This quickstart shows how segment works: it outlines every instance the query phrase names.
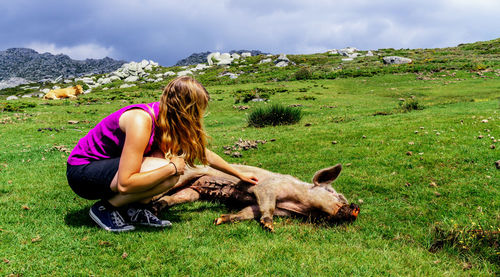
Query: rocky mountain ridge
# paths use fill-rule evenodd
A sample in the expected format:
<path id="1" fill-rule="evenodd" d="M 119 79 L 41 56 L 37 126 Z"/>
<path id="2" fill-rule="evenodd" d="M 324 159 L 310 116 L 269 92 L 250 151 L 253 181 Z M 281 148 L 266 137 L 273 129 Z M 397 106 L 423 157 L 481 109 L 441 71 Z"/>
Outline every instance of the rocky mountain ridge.
<path id="1" fill-rule="evenodd" d="M 192 54 L 188 57 L 184 59 L 178 61 L 175 65 L 176 66 L 186 66 L 199 64 L 208 62 L 207 61 L 207 56 L 213 52 L 208 51 L 206 52 L 194 53 Z M 232 50 L 228 52 L 230 53 L 228 54 L 233 54 L 235 53 L 240 55 L 243 53 L 247 53 L 245 52 L 251 53 L 251 56 L 261 55 L 260 54 L 264 55 L 269 54 L 258 50 Z"/>
<path id="2" fill-rule="evenodd" d="M 113 71 L 117 69 L 125 63 L 125 61 L 119 61 L 108 57 L 100 59 L 73 60 L 69 56 L 62 54 L 54 55 L 50 53 L 39 53 L 33 49 L 25 48 L 11 48 L 4 51 L 0 51 L 0 81 L 7 80 L 14 78 L 22 78 L 31 81 L 41 81 L 59 78 L 66 78 L 77 77 L 87 75 L 100 74 Z"/>

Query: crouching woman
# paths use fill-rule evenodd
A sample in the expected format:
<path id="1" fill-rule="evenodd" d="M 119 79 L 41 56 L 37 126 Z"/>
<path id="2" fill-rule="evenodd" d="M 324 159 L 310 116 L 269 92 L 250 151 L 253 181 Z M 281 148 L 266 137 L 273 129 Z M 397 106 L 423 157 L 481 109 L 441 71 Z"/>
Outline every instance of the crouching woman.
<path id="1" fill-rule="evenodd" d="M 159 219 L 150 211 L 148 206 L 153 196 L 164 193 L 174 186 L 184 171 L 185 164 L 193 166 L 196 161 L 237 177 L 243 181 L 256 184 L 258 180 L 252 173 L 239 172 L 217 155 L 206 148 L 206 137 L 202 122 L 204 112 L 208 105 L 209 95 L 205 88 L 191 77 L 180 77 L 171 81 L 165 88 L 159 102 L 126 106 L 106 117 L 85 136 L 81 138 L 69 156 L 67 164 L 67 177 L 69 185 L 76 194 L 86 199 L 94 200 L 101 199 L 90 208 L 90 217 L 102 228 L 109 231 L 117 232 L 134 230 L 136 224 L 158 227 L 167 227 L 172 225 L 169 221 Z"/>

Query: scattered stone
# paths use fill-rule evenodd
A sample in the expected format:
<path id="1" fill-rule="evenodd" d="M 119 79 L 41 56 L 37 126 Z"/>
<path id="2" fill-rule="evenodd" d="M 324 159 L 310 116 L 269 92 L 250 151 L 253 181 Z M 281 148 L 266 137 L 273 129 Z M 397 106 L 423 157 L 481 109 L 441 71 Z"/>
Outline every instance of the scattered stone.
<path id="1" fill-rule="evenodd" d="M 243 157 L 241 156 L 243 155 L 239 152 L 235 152 L 231 153 L 231 156 L 237 158 Z"/>
<path id="2" fill-rule="evenodd" d="M 124 82 L 135 82 L 139 80 L 139 77 L 137 76 L 131 76 L 127 77 L 125 80 L 124 78 Z"/>
<path id="3" fill-rule="evenodd" d="M 389 56 L 387 57 L 383 57 L 383 62 L 386 64 L 407 64 L 412 62 L 412 60 L 411 59 L 397 56 Z"/>
<path id="4" fill-rule="evenodd" d="M 412 141 L 408 142 L 409 145 L 413 145 L 416 144 Z"/>
<path id="5" fill-rule="evenodd" d="M 20 99 L 16 96 L 12 95 L 6 98 L 7 101 L 13 100 L 17 100 Z"/>
<path id="6" fill-rule="evenodd" d="M 128 253 L 124 252 L 121 256 L 122 259 L 126 259 L 128 257 Z"/>
<path id="7" fill-rule="evenodd" d="M 436 197 L 440 197 L 441 195 L 442 194 L 436 191 L 434 193 Z"/>
<path id="8" fill-rule="evenodd" d="M 249 109 L 249 106 L 237 106 L 233 105 L 233 108 L 236 109 L 241 110 L 245 110 Z"/>
<path id="9" fill-rule="evenodd" d="M 337 144 L 339 142 L 335 141 L 330 142 L 333 144 Z"/>
<path id="10" fill-rule="evenodd" d="M 352 163 L 346 163 L 345 166 L 348 167 L 352 165 Z"/>
<path id="11" fill-rule="evenodd" d="M 275 66 L 278 67 L 284 67 L 288 66 L 288 63 L 283 61 L 278 62 Z"/>
<path id="12" fill-rule="evenodd" d="M 416 134 L 420 133 L 418 131 L 414 131 L 415 135 Z"/>
<path id="13" fill-rule="evenodd" d="M 488 121 L 489 120 L 485 119 L 480 122 L 484 123 L 488 123 Z"/>
<path id="14" fill-rule="evenodd" d="M 497 160 L 495 163 L 496 168 L 499 169 L 500 169 L 500 160 Z"/>
<path id="15" fill-rule="evenodd" d="M 366 136 L 364 135 L 361 137 L 364 139 L 366 139 Z"/>
<path id="16" fill-rule="evenodd" d="M 269 63 L 273 60 L 271 58 L 267 58 L 262 60 L 258 63 L 260 64 Z"/>
<path id="17" fill-rule="evenodd" d="M 496 146 L 492 144 L 491 146 L 490 144 L 490 149 L 495 149 L 496 147 Z"/>
<path id="18" fill-rule="evenodd" d="M 438 187 L 438 185 L 434 182 L 432 182 L 428 185 L 431 187 Z"/>
<path id="19" fill-rule="evenodd" d="M 411 156 L 413 155 L 412 151 L 408 151 L 407 150 L 406 155 Z"/>
<path id="20" fill-rule="evenodd" d="M 70 120 L 69 119 L 68 124 L 77 124 L 80 122 L 76 120 Z"/>
<path id="21" fill-rule="evenodd" d="M 289 107 L 301 107 L 304 105 L 300 104 L 293 104 L 289 105 Z"/>
<path id="22" fill-rule="evenodd" d="M 182 76 L 193 75 L 193 72 L 189 70 L 184 70 L 186 71 L 181 71 L 177 72 L 177 76 Z"/>
<path id="23" fill-rule="evenodd" d="M 438 132 L 435 134 L 438 136 L 441 134 Z"/>
<path id="24" fill-rule="evenodd" d="M 478 139 L 482 139 L 483 137 L 484 136 L 480 135 L 476 138 Z"/>
<path id="25" fill-rule="evenodd" d="M 358 199 L 358 203 L 361 204 L 365 203 L 364 202 L 363 199 Z"/>
<path id="26" fill-rule="evenodd" d="M 137 86 L 134 84 L 124 84 L 119 87 L 120 88 L 127 88 Z"/>
<path id="27" fill-rule="evenodd" d="M 410 187 L 412 184 L 408 182 L 407 183 L 406 181 L 405 186 Z"/>
<path id="28" fill-rule="evenodd" d="M 462 264 L 462 268 L 464 271 L 468 270 L 472 268 L 472 264 L 469 262 L 463 262 Z"/>

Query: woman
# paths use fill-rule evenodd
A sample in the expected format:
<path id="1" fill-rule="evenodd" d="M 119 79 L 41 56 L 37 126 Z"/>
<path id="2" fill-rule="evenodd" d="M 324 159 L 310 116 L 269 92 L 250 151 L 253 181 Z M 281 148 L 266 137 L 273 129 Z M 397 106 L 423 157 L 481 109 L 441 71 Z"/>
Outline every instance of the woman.
<path id="1" fill-rule="evenodd" d="M 86 199 L 101 199 L 92 206 L 89 213 L 92 219 L 105 230 L 116 232 L 134 230 L 136 224 L 158 227 L 167 227 L 172 225 L 169 221 L 159 219 L 149 211 L 147 205 L 153 196 L 166 192 L 175 185 L 184 171 L 185 163 L 193 167 L 195 160 L 232 175 L 252 184 L 257 184 L 257 178 L 250 173 L 240 172 L 233 168 L 219 156 L 206 148 L 206 137 L 202 123 L 204 112 L 208 104 L 209 96 L 205 88 L 193 78 L 185 76 L 172 80 L 165 88 L 159 102 L 131 105 L 123 108 L 106 117 L 84 137 L 80 140 L 68 158 L 67 173 L 68 183 L 75 193 Z"/>

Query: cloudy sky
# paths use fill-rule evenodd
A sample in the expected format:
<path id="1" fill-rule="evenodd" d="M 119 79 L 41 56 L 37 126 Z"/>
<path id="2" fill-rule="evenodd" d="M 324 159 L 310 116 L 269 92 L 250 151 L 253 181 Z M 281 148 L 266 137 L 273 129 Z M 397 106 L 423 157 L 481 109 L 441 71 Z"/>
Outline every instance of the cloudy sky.
<path id="1" fill-rule="evenodd" d="M 328 49 L 351 46 L 364 50 L 384 48 L 428 48 L 454 46 L 460 43 L 489 40 L 500 37 L 500 0 L 419 0 L 415 1 L 393 0 L 235 0 L 67 0 L 0 0 L 0 50 L 15 47 L 30 47 L 40 52 L 63 53 L 75 59 L 111 57 L 117 59 L 131 60 L 151 59 L 165 66 L 170 65 L 194 52 L 252 49 L 273 53 L 311 53 L 322 52 Z"/>

